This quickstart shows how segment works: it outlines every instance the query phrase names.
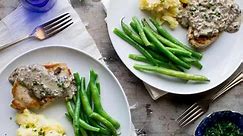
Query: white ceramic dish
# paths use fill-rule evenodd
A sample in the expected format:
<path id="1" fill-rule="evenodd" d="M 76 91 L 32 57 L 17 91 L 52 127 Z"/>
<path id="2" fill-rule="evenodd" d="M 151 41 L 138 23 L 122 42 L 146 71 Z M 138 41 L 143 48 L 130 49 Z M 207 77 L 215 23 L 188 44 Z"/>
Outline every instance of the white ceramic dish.
<path id="1" fill-rule="evenodd" d="M 200 93 L 206 91 L 215 87 L 227 79 L 238 68 L 242 61 L 243 55 L 243 37 L 242 39 L 243 31 L 243 24 L 237 33 L 230 34 L 225 32 L 220 37 L 212 46 L 203 52 L 204 56 L 201 62 L 203 65 L 203 70 L 198 70 L 193 68 L 187 72 L 190 73 L 199 74 L 207 76 L 211 80 L 209 83 L 201 84 L 190 83 L 186 83 L 180 80 L 176 80 L 171 78 L 140 72 L 133 68 L 133 64 L 139 63 L 128 58 L 128 54 L 138 54 L 139 52 L 134 48 L 114 34 L 113 31 L 114 28 L 120 28 L 120 21 L 122 17 L 125 17 L 124 21 L 127 23 L 130 23 L 132 17 L 137 16 L 138 18 L 149 17 L 145 14 L 139 10 L 139 0 L 111 0 L 108 10 L 108 14 L 107 21 L 109 33 L 112 42 L 116 52 L 128 69 L 143 81 L 152 86 L 160 90 L 166 91 L 171 93 L 180 94 L 191 94 Z M 186 35 L 188 31 L 180 27 L 175 30 L 170 32 L 176 37 L 185 43 L 187 43 Z M 243 0 L 235 0 L 241 6 L 239 7 L 243 8 Z"/>
<path id="2" fill-rule="evenodd" d="M 13 70 L 20 65 L 33 64 L 39 63 L 40 64 L 51 62 L 62 62 L 66 63 L 73 72 L 79 72 L 81 76 L 89 77 L 89 70 L 93 69 L 97 72 L 99 76 L 99 80 L 101 84 L 101 96 L 103 105 L 106 111 L 112 116 L 120 122 L 121 126 L 120 131 L 122 136 L 127 136 L 131 135 L 131 118 L 127 99 L 120 85 L 117 80 L 111 72 L 103 65 L 99 62 L 83 52 L 79 50 L 67 47 L 53 45 L 46 47 L 38 48 L 30 51 L 18 57 L 11 62 L 9 64 L 0 74 L 0 88 L 1 92 L 0 99 L 0 110 L 1 108 L 0 117 L 1 122 L 0 125 L 0 136 L 12 136 L 16 135 L 16 131 L 18 127 L 15 123 L 15 119 L 16 111 L 10 107 L 11 101 L 12 100 L 11 87 L 10 83 L 8 81 L 8 77 Z M 64 102 L 57 102 L 38 112 L 42 113 L 48 117 L 56 120 L 60 122 L 64 127 L 68 136 L 73 136 L 73 130 L 72 126 L 68 120 L 66 119 L 64 114 L 66 110 Z"/>

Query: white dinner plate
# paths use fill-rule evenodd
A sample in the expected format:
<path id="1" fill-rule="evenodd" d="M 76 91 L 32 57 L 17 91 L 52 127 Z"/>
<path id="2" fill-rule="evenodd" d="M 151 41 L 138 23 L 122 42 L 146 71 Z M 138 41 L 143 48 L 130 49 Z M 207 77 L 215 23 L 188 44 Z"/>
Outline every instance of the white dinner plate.
<path id="1" fill-rule="evenodd" d="M 11 62 L 9 64 L 0 74 L 0 122 L 0 136 L 12 136 L 16 135 L 16 131 L 18 127 L 15 122 L 16 110 L 12 109 L 10 106 L 12 98 L 11 90 L 11 86 L 8 80 L 9 75 L 13 70 L 19 66 L 23 65 L 34 64 L 42 64 L 50 62 L 61 62 L 66 63 L 72 72 L 79 72 L 81 77 L 82 75 L 88 79 L 90 69 L 94 69 L 98 73 L 99 77 L 99 81 L 101 84 L 101 97 L 104 108 L 109 114 L 120 122 L 121 126 L 120 131 L 122 136 L 131 136 L 131 119 L 130 112 L 127 100 L 123 90 L 117 80 L 108 68 L 107 68 L 99 62 L 80 50 L 74 49 L 69 47 L 65 47 L 56 45 L 46 47 L 38 48 L 30 51 L 18 57 Z M 70 122 L 66 119 L 65 114 L 66 110 L 65 103 L 61 101 L 57 101 L 39 112 L 45 115 L 49 118 L 56 120 L 62 124 L 65 129 L 67 136 L 74 136 L 73 128 Z"/>
<path id="2" fill-rule="evenodd" d="M 238 68 L 242 61 L 243 55 L 243 24 L 237 33 L 232 34 L 224 32 L 214 44 L 209 48 L 203 51 L 203 59 L 200 61 L 203 65 L 203 69 L 199 70 L 195 68 L 190 69 L 187 73 L 191 73 L 204 75 L 210 79 L 210 82 L 201 84 L 196 83 L 187 83 L 181 80 L 177 80 L 175 79 L 142 72 L 138 71 L 133 68 L 133 64 L 139 63 L 128 58 L 128 54 L 140 54 L 137 50 L 114 34 L 112 29 L 117 28 L 121 29 L 120 24 L 121 17 L 125 17 L 124 21 L 128 24 L 133 16 L 137 16 L 138 18 L 149 17 L 145 13 L 139 10 L 139 0 L 111 0 L 108 10 L 108 14 L 107 21 L 109 33 L 112 42 L 116 52 L 128 69 L 144 82 L 160 90 L 166 91 L 171 93 L 180 94 L 193 94 L 202 92 L 206 91 L 215 87 L 227 79 Z M 170 33 L 183 42 L 187 43 L 186 35 L 188 31 L 179 27 L 175 30 Z M 235 0 L 241 6 L 239 7 L 243 8 L 243 0 Z"/>

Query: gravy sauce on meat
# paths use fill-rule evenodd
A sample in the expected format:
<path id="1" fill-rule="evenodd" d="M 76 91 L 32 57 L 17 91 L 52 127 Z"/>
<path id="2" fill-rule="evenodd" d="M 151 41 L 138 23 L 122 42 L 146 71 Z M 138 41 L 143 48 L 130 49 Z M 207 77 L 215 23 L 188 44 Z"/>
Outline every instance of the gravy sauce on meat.
<path id="1" fill-rule="evenodd" d="M 68 76 L 59 75 L 61 68 L 57 68 L 55 72 L 50 73 L 44 66 L 38 64 L 34 64 L 32 65 L 20 66 L 13 71 L 9 78 L 9 82 L 13 84 L 16 80 L 17 81 L 22 85 L 27 88 L 30 92 L 32 94 L 39 99 L 48 98 L 46 97 L 59 98 L 72 98 L 76 90 L 76 88 L 72 75 Z"/>
<path id="2" fill-rule="evenodd" d="M 235 3 L 234 0 L 191 0 L 189 4 L 184 8 L 182 8 L 181 12 L 177 17 L 179 22 L 182 26 L 187 28 L 190 26 L 194 29 L 194 33 L 192 34 L 196 37 L 205 36 L 212 36 L 224 31 L 233 33 L 239 30 L 241 22 L 240 17 L 241 19 L 241 11 L 238 4 Z"/>

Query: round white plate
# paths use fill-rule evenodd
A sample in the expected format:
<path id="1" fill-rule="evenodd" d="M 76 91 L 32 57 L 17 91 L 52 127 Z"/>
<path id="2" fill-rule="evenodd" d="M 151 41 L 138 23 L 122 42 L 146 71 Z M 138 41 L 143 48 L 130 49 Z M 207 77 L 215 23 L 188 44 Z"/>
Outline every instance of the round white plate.
<path id="1" fill-rule="evenodd" d="M 225 32 L 219 38 L 212 46 L 203 52 L 204 56 L 201 62 L 203 65 L 203 70 L 198 70 L 193 68 L 187 72 L 190 73 L 199 74 L 207 76 L 211 80 L 209 83 L 199 84 L 191 83 L 187 83 L 181 80 L 177 80 L 172 78 L 145 73 L 138 71 L 133 68 L 133 64 L 139 63 L 128 58 L 128 54 L 140 54 L 137 50 L 114 34 L 112 29 L 117 28 L 121 29 L 120 24 L 121 17 L 125 17 L 124 21 L 128 24 L 133 16 L 137 16 L 138 18 L 149 17 L 145 14 L 139 10 L 139 0 L 111 0 L 108 10 L 108 16 L 107 21 L 109 33 L 112 42 L 116 52 L 128 69 L 144 82 L 158 89 L 172 93 L 179 94 L 193 94 L 203 92 L 215 87 L 227 79 L 238 67 L 241 64 L 243 56 L 243 24 L 237 33 L 230 34 Z M 188 31 L 179 27 L 177 29 L 171 32 L 174 36 L 182 41 L 182 42 L 187 43 L 186 35 Z M 243 0 L 236 0 L 242 9 L 243 7 Z"/>
<path id="2" fill-rule="evenodd" d="M 18 57 L 11 62 L 9 64 L 0 74 L 0 89 L 1 93 L 0 98 L 0 121 L 1 119 L 0 128 L 0 135 L 3 136 L 12 136 L 16 135 L 16 131 L 18 127 L 15 122 L 16 111 L 10 107 L 11 101 L 12 100 L 11 87 L 10 83 L 8 82 L 8 78 L 11 72 L 16 68 L 21 65 L 35 64 L 37 63 L 42 64 L 50 62 L 61 62 L 66 63 L 72 72 L 79 72 L 81 77 L 82 75 L 88 79 L 90 69 L 94 69 L 99 75 L 99 80 L 101 84 L 101 95 L 102 101 L 104 108 L 109 114 L 120 122 L 121 126 L 120 131 L 122 136 L 127 136 L 131 135 L 131 119 L 130 112 L 127 100 L 123 90 L 117 80 L 111 72 L 104 66 L 99 62 L 83 52 L 79 50 L 68 47 L 58 46 L 53 45 L 53 46 L 44 47 L 32 50 Z M 70 122 L 66 119 L 65 114 L 66 110 L 64 102 L 58 101 L 54 103 L 40 111 L 39 112 L 43 114 L 52 119 L 56 120 L 62 124 L 66 131 L 67 136 L 74 136 L 73 128 Z"/>

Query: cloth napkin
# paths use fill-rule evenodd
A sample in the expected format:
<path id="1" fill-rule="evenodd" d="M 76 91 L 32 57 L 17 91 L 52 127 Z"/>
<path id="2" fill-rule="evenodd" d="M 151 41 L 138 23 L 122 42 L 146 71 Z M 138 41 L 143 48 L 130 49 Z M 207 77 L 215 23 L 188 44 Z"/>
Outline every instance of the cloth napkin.
<path id="1" fill-rule="evenodd" d="M 61 14 L 69 12 L 71 14 L 74 24 L 60 33 L 46 40 L 40 42 L 40 41 L 34 39 L 30 39 L 3 50 L 0 53 L 0 59 L 1 57 L 0 66 L 0 72 L 4 66 L 11 60 L 17 56 L 31 49 L 52 44 L 58 44 L 70 46 L 83 50 L 95 58 L 100 59 L 101 55 L 97 47 L 96 46 L 94 41 L 86 30 L 84 25 L 78 15 L 68 2 L 67 0 L 58 0 L 54 7 L 50 11 L 45 13 L 46 14 L 30 12 L 24 9 L 21 5 L 14 11 L 8 15 L 8 16 L 1 20 L 0 25 L 0 46 L 7 43 L 15 40 L 26 35 L 30 34 L 35 27 L 43 23 L 60 15 Z"/>
<path id="2" fill-rule="evenodd" d="M 56 35 L 55 36 L 41 42 L 35 39 L 31 39 L 24 41 L 6 49 L 0 51 L 0 59 L 1 57 L 0 66 L 0 71 L 2 71 L 5 66 L 13 59 L 18 56 L 30 50 L 35 48 L 53 44 L 57 44 L 69 46 L 82 50 L 89 54 L 93 57 L 99 60 L 103 63 L 102 57 L 94 41 L 87 31 L 79 16 L 75 11 L 70 4 L 68 0 L 57 0 L 57 2 L 53 8 L 49 11 L 45 13 L 36 13 L 28 11 L 22 7 L 22 4 L 15 10 L 6 17 L 0 21 L 0 46 L 15 40 L 24 36 L 30 34 L 35 27 L 64 13 L 70 13 L 74 23 L 73 25 Z M 130 129 L 135 130 L 134 127 Z M 132 135 L 130 136 L 136 136 L 136 134 Z M 45 55 L 44 51 L 42 55 Z"/>
<path id="3" fill-rule="evenodd" d="M 145 83 L 144 82 L 145 87 L 149 93 L 153 100 L 156 100 L 163 96 L 167 94 L 167 92 L 157 89 Z M 110 0 L 103 0 L 101 1 L 104 7 L 104 9 L 107 13 L 107 10 L 109 7 Z"/>

